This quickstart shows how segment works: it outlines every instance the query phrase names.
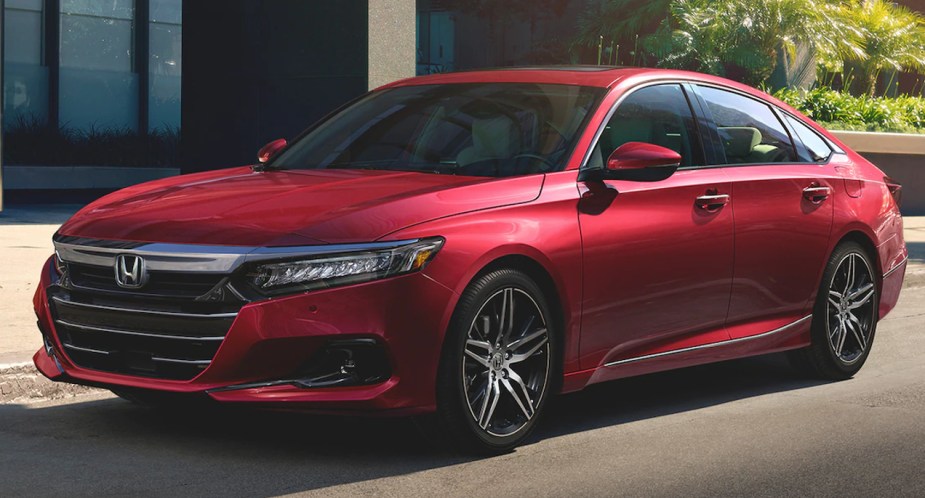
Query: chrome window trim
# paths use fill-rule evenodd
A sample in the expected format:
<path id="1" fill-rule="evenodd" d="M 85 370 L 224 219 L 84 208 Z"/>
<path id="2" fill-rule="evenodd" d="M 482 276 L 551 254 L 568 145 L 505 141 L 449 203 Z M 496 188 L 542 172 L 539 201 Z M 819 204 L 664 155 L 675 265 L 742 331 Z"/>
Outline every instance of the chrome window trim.
<path id="1" fill-rule="evenodd" d="M 230 273 L 246 263 L 270 260 L 305 257 L 361 251 L 371 251 L 392 249 L 420 241 L 418 239 L 371 243 L 268 247 L 204 245 L 163 243 L 137 243 L 63 236 L 55 234 L 53 242 L 59 258 L 66 263 L 78 263 L 113 268 L 116 256 L 123 254 L 129 254 L 143 257 L 149 271 L 191 272 L 196 273 Z"/>
<path id="2" fill-rule="evenodd" d="M 682 87 L 682 91 L 688 101 L 695 124 L 698 118 L 697 112 L 694 110 L 686 91 L 682 85 L 696 83 L 696 80 L 692 80 L 675 78 L 667 78 L 665 79 L 658 79 L 641 83 L 624 91 L 624 93 L 613 103 L 601 122 L 593 135 L 589 146 L 585 152 L 577 170 L 582 171 L 588 169 L 588 164 L 592 154 L 600 139 L 607 125 L 621 104 L 632 94 L 647 88 L 662 85 L 677 85 Z M 703 165 L 699 166 L 690 166 L 679 169 L 698 169 L 710 166 L 708 165 Z M 705 150 L 706 145 L 701 143 L 701 152 L 706 156 Z M 617 83 L 615 85 L 608 88 L 608 94 L 613 92 Z M 706 157 L 704 157 L 704 162 L 707 162 Z M 702 141 L 699 137 L 697 141 Z M 605 93 L 604 101 L 607 95 Z"/>
<path id="3" fill-rule="evenodd" d="M 812 315 L 808 315 L 793 322 L 767 332 L 762 333 L 755 335 L 727 340 L 701 345 L 656 353 L 620 360 L 614 361 L 604 364 L 604 367 L 612 367 L 634 362 L 658 358 L 660 357 L 719 347 L 753 340 L 770 336 L 779 333 L 796 326 L 812 318 Z"/>

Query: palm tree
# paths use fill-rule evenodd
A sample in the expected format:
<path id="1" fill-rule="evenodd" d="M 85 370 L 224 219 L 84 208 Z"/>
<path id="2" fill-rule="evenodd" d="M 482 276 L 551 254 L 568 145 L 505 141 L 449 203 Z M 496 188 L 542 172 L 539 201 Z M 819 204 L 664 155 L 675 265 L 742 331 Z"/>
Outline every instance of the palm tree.
<path id="1" fill-rule="evenodd" d="M 871 96 L 875 95 L 878 78 L 883 71 L 893 70 L 897 71 L 925 69 L 925 18 L 909 9 L 881 0 L 864 0 L 859 3 L 848 4 L 841 8 L 841 15 L 860 33 L 865 56 L 857 64 L 863 74 L 865 93 Z"/>
<path id="2" fill-rule="evenodd" d="M 657 58 L 660 66 L 693 69 L 740 79 L 752 84 L 764 83 L 782 58 L 794 59 L 800 45 L 810 48 L 823 60 L 859 59 L 862 55 L 858 34 L 853 26 L 843 21 L 842 12 L 835 0 L 594 0 L 580 18 L 576 43 L 595 47 L 602 39 L 631 41 L 637 36 L 641 36 L 642 47 Z"/>
<path id="3" fill-rule="evenodd" d="M 672 0 L 592 0 L 578 18 L 578 34 L 573 43 L 595 48 L 600 42 L 601 38 L 625 46 L 635 42 L 637 35 L 643 35 L 651 33 L 658 27 L 660 22 L 665 18 Z"/>
<path id="4" fill-rule="evenodd" d="M 840 8 L 826 0 L 672 0 L 669 16 L 656 33 L 645 41 L 645 46 L 661 59 L 663 65 L 671 67 L 688 67 L 692 60 L 696 62 L 697 69 L 741 79 L 750 84 L 757 85 L 766 81 L 776 66 L 780 57 L 794 58 L 799 45 L 807 45 L 823 56 L 837 55 L 846 58 L 858 58 L 862 54 L 854 29 L 842 21 Z"/>

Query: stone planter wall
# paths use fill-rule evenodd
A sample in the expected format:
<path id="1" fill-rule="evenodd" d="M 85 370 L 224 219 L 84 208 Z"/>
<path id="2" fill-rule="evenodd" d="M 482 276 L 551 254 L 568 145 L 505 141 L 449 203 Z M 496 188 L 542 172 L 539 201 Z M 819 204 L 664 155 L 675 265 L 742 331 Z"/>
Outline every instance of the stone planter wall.
<path id="1" fill-rule="evenodd" d="M 833 131 L 834 135 L 844 142 L 847 146 L 859 153 L 903 186 L 902 202 L 902 211 L 904 215 L 920 216 L 925 215 L 925 135 L 888 133 Z"/>

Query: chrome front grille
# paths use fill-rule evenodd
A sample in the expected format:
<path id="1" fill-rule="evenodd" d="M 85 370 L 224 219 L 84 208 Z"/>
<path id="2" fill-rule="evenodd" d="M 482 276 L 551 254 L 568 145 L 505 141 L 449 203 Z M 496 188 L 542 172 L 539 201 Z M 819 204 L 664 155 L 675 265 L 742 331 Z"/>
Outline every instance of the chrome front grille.
<path id="1" fill-rule="evenodd" d="M 222 282 L 225 277 L 220 274 L 205 273 L 201 274 L 159 271 L 150 273 L 149 281 L 140 289 L 133 289 L 131 293 L 154 296 L 163 296 L 173 298 L 195 298 L 206 294 Z M 118 286 L 115 280 L 115 273 L 113 267 L 68 263 L 68 271 L 72 284 L 76 287 L 88 290 L 121 293 L 126 293 L 125 289 Z"/>
<path id="2" fill-rule="evenodd" d="M 189 380 L 201 373 L 211 362 L 241 307 L 246 302 L 229 289 L 226 276 L 218 274 L 175 273 L 164 277 L 153 272 L 150 281 L 141 289 L 129 291 L 116 286 L 112 267 L 68 264 L 66 276 L 48 290 L 49 301 L 58 337 L 68 357 L 79 366 L 90 369 L 137 376 L 177 380 Z"/>

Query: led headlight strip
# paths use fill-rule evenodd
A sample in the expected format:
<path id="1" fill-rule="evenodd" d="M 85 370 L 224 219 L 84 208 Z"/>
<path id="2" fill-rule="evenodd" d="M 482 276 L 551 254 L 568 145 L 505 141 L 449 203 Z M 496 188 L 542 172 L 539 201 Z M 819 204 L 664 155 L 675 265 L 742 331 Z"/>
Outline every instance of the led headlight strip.
<path id="1" fill-rule="evenodd" d="M 389 248 L 371 250 L 367 247 L 360 247 L 355 251 L 348 250 L 337 254 L 326 254 L 304 259 L 296 259 L 280 262 L 260 264 L 249 275 L 251 284 L 260 292 L 272 295 L 290 293 L 375 280 L 418 271 L 425 267 L 433 258 L 443 245 L 444 239 L 439 237 L 411 241 L 406 244 Z"/>

